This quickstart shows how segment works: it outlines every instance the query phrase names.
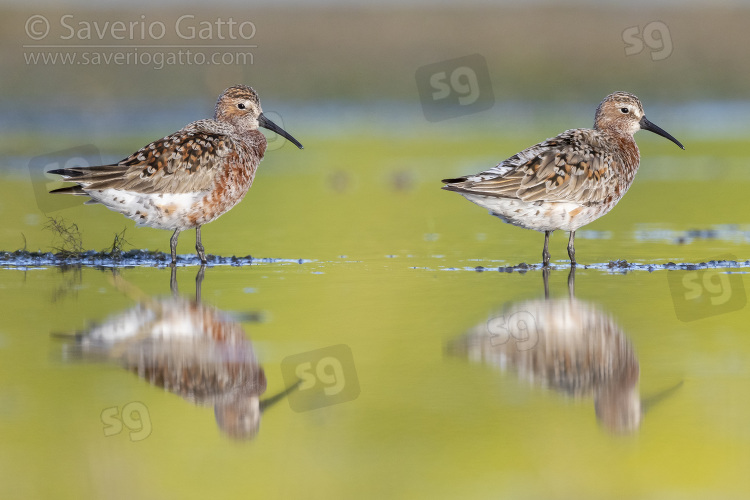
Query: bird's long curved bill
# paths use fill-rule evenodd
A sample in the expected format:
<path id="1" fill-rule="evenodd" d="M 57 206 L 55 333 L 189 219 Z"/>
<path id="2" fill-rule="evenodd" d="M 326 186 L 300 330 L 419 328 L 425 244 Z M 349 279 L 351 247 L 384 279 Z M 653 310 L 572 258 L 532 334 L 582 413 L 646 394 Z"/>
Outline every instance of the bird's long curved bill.
<path id="1" fill-rule="evenodd" d="M 261 113 L 258 118 L 258 122 L 261 127 L 265 128 L 274 132 L 280 135 L 288 140 L 298 147 L 299 149 L 303 149 L 302 143 L 300 143 L 292 136 Z"/>
<path id="2" fill-rule="evenodd" d="M 661 128 L 654 124 L 648 120 L 644 115 L 640 121 L 640 125 L 641 129 L 650 131 L 668 139 L 677 145 L 684 150 L 684 146 L 675 138 L 670 134 Z"/>

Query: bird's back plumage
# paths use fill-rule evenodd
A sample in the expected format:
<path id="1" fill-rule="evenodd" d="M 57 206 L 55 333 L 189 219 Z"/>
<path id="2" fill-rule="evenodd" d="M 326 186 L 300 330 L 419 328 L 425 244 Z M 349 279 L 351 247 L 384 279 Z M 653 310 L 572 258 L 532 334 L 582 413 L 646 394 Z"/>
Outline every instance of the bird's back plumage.
<path id="1" fill-rule="evenodd" d="M 149 144 L 115 164 L 89 167 L 78 167 L 50 171 L 50 173 L 62 175 L 68 180 L 77 183 L 86 190 L 114 189 L 144 194 L 197 192 L 210 190 L 221 171 L 242 156 L 252 164 L 256 164 L 263 158 L 267 143 L 260 131 L 248 138 L 238 138 L 230 127 L 214 120 L 201 120 L 188 125 L 181 130 Z"/>
<path id="2" fill-rule="evenodd" d="M 619 154 L 608 147 L 601 133 L 592 129 L 572 129 L 520 152 L 490 169 L 477 174 L 453 179 L 446 179 L 444 189 L 458 192 L 491 197 L 518 199 L 527 202 L 551 202 L 566 201 L 588 206 L 605 202 L 620 189 L 620 184 L 628 181 L 627 172 L 636 170 L 638 161 L 638 149 L 629 155 Z M 619 172 L 614 166 L 615 162 L 621 163 L 623 172 Z"/>

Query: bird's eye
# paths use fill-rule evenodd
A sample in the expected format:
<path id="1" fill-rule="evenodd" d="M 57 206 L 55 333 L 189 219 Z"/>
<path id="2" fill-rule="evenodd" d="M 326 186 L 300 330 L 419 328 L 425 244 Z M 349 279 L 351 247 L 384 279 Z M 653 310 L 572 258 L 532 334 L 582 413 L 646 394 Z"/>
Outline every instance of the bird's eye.
<path id="1" fill-rule="evenodd" d="M 624 108 L 620 108 L 620 110 L 623 114 L 627 114 L 629 111 L 630 110 L 626 107 L 622 107 Z"/>
<path id="2" fill-rule="evenodd" d="M 246 107 L 244 103 L 238 103 L 237 105 L 238 109 L 242 109 L 241 110 L 246 108 Z"/>

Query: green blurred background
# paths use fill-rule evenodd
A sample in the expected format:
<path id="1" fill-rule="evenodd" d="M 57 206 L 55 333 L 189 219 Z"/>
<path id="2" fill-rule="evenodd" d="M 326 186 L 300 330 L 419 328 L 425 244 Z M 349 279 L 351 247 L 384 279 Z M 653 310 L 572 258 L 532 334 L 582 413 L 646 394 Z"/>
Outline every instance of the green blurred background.
<path id="1" fill-rule="evenodd" d="M 118 98 L 154 99 L 204 98 L 218 93 L 231 82 L 249 82 L 274 99 L 297 102 L 339 100 L 369 103 L 385 100 L 415 101 L 414 73 L 419 66 L 478 52 L 488 60 L 495 94 L 499 101 L 527 100 L 589 102 L 614 88 L 630 89 L 644 97 L 675 102 L 723 99 L 745 99 L 749 69 L 746 54 L 750 9 L 747 2 L 637 2 L 624 6 L 611 2 L 515 2 L 439 3 L 403 2 L 373 6 L 363 2 L 237 2 L 211 5 L 170 3 L 163 7 L 142 2 L 128 8 L 114 2 L 83 4 L 19 2 L 2 7 L 0 62 L 3 67 L 3 90 L 16 98 L 32 99 L 40 108 L 64 98 L 88 98 L 96 104 Z M 163 23 L 168 30 L 156 43 L 200 43 L 219 45 L 240 41 L 220 40 L 217 28 L 210 40 L 184 40 L 175 31 L 174 22 L 182 15 L 195 15 L 194 24 L 219 18 L 253 22 L 256 29 L 249 43 L 254 44 L 252 65 L 208 67 L 182 65 L 159 71 L 134 65 L 91 67 L 42 67 L 25 64 L 23 45 L 54 42 L 71 44 L 81 37 L 60 40 L 71 33 L 60 24 L 60 16 L 71 15 L 65 23 L 79 29 L 79 22 L 110 22 Z M 642 53 L 626 56 L 623 32 L 636 25 L 642 29 L 653 20 L 666 24 L 673 49 L 666 59 L 652 60 L 648 45 Z M 25 31 L 29 16 L 44 15 L 50 22 L 50 35 L 39 41 L 32 40 Z M 135 40 L 117 40 L 105 34 L 100 43 L 142 45 L 155 41 L 148 36 L 141 41 L 138 23 Z M 92 39 L 80 44 L 96 44 L 100 37 L 92 30 Z"/>

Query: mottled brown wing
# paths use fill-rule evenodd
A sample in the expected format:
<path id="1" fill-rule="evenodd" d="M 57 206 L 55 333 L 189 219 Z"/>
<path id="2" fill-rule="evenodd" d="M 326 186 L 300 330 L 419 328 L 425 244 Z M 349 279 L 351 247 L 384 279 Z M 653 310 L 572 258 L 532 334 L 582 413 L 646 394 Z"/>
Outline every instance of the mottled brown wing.
<path id="1" fill-rule="evenodd" d="M 67 169 L 52 172 L 66 176 L 65 180 L 77 183 L 87 190 L 116 189 L 144 193 L 166 192 L 177 193 L 197 192 L 211 189 L 216 176 L 233 157 L 237 155 L 230 138 L 226 135 L 197 130 L 187 131 L 183 130 L 153 142 L 116 164 L 102 166 Z"/>
<path id="2" fill-rule="evenodd" d="M 588 205 L 601 203 L 609 196 L 611 184 L 616 182 L 615 173 L 611 166 L 612 160 L 609 155 L 596 151 L 588 144 L 583 144 L 564 134 L 527 149 L 502 162 L 492 169 L 478 174 L 457 179 L 449 179 L 444 189 L 460 192 L 487 196 L 513 198 L 531 202 L 536 201 L 571 201 Z"/>

